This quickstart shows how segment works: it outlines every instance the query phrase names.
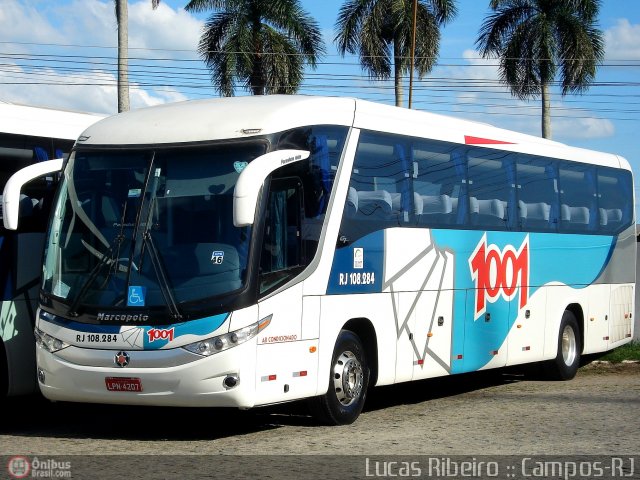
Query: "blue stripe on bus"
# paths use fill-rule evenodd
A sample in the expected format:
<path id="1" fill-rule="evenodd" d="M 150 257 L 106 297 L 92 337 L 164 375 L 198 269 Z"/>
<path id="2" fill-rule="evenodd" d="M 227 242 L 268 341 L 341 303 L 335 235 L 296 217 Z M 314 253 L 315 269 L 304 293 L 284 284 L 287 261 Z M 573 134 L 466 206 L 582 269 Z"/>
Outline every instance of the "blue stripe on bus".
<path id="1" fill-rule="evenodd" d="M 219 329 L 230 315 L 225 313 L 181 323 L 163 326 L 145 327 L 144 346 L 144 350 L 156 350 L 165 347 L 169 342 L 169 338 L 157 338 L 152 341 L 149 333 L 151 330 L 166 331 L 173 329 L 172 335 L 174 340 L 183 335 L 206 336 Z"/>
<path id="2" fill-rule="evenodd" d="M 89 333 L 93 333 L 116 334 L 120 332 L 120 325 L 88 324 L 66 319 L 56 315 L 47 315 L 46 319 L 41 316 L 40 319 L 51 324 L 65 328 L 80 332 Z"/>
<path id="3" fill-rule="evenodd" d="M 169 343 L 169 338 L 158 338 L 152 341 L 150 339 L 149 331 L 153 330 L 160 331 L 168 331 L 173 329 L 172 336 L 174 340 L 179 337 L 184 335 L 205 336 L 212 333 L 222 326 L 229 316 L 229 312 L 186 322 L 175 324 L 159 326 L 149 326 L 135 325 L 135 327 L 142 329 L 144 333 L 144 350 L 154 350 L 161 349 Z M 119 324 L 113 325 L 105 325 L 89 324 L 65 319 L 61 317 L 53 315 L 48 315 L 47 318 L 42 320 L 61 327 L 84 333 L 116 334 L 120 333 L 121 329 L 131 329 L 132 325 L 123 326 Z"/>

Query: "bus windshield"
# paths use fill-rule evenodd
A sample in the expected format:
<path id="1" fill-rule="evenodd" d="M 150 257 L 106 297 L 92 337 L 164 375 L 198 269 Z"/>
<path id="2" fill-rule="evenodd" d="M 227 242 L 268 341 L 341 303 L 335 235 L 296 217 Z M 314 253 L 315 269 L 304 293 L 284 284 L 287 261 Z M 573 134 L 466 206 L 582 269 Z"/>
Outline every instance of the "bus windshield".
<path id="1" fill-rule="evenodd" d="M 67 164 L 51 223 L 45 255 L 43 290 L 69 306 L 72 313 L 80 306 L 109 307 L 166 307 L 179 317 L 178 304 L 227 294 L 244 287 L 251 227 L 236 228 L 233 224 L 233 191 L 240 172 L 253 159 L 265 152 L 267 143 L 255 141 L 204 147 L 127 150 L 88 150 L 75 152 Z"/>

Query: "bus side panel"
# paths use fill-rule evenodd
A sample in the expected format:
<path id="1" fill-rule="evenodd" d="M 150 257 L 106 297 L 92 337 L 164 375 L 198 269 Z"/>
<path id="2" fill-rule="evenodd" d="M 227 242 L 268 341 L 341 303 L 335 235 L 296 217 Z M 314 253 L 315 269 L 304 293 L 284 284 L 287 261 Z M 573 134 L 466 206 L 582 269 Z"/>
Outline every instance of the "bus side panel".
<path id="1" fill-rule="evenodd" d="M 18 395 L 36 392 L 35 340 L 33 335 L 34 317 L 37 304 L 44 233 L 20 233 L 7 235 L 2 239 L 3 261 L 15 267 L 15 281 L 10 266 L 5 273 L 3 299 L 0 316 L 0 326 L 6 354 L 8 377 L 8 395 Z"/>
<path id="2" fill-rule="evenodd" d="M 453 284 L 454 258 L 451 252 L 439 249 L 432 241 L 431 232 L 426 229 L 410 229 L 394 228 L 385 230 L 385 251 L 384 282 L 382 288 L 391 292 L 399 292 L 392 300 L 396 302 L 394 309 L 397 334 L 397 343 L 396 382 L 449 374 L 451 361 L 451 344 L 453 325 Z"/>
<path id="3" fill-rule="evenodd" d="M 31 315 L 34 310 L 23 297 L 12 300 L 3 300 L 0 315 L 0 323 L 2 330 L 2 340 L 6 354 L 6 361 L 8 377 L 8 395 L 20 395 L 34 392 L 36 388 L 35 340 L 33 334 Z"/>
<path id="4" fill-rule="evenodd" d="M 611 314 L 611 322 L 609 326 L 610 344 L 611 347 L 616 347 L 623 343 L 629 342 L 633 335 L 634 290 L 634 285 L 617 285 L 612 287 L 610 300 L 611 304 L 610 310 Z"/>
<path id="5" fill-rule="evenodd" d="M 583 354 L 595 353 L 606 351 L 609 347 L 610 306 L 609 301 L 611 290 L 611 286 L 606 284 L 601 285 L 593 285 L 589 287 L 588 312 L 585 319 L 585 325 Z"/>
<path id="6" fill-rule="evenodd" d="M 511 365 L 534 362 L 542 360 L 544 356 L 544 339 L 546 327 L 547 287 L 540 287 L 532 296 L 529 300 L 525 309 L 519 311 L 514 323 L 511 328 L 507 341 L 507 365 Z M 510 308 L 517 309 L 512 301 Z"/>
<path id="7" fill-rule="evenodd" d="M 393 228 L 385 230 L 384 279 L 382 288 L 392 293 L 392 298 L 397 336 L 396 382 L 447 374 L 450 363 L 450 357 L 452 322 L 452 296 L 443 295 L 441 289 L 451 290 L 453 286 L 453 256 L 446 251 L 437 249 L 433 244 L 429 229 L 411 229 Z M 438 316 L 443 318 L 438 326 Z"/>
<path id="8" fill-rule="evenodd" d="M 378 374 L 376 385 L 385 385 L 394 383 L 396 368 L 396 341 L 397 335 L 394 317 L 393 303 L 389 293 L 378 293 L 376 294 L 357 294 L 329 295 L 321 298 L 320 337 L 318 379 L 318 394 L 322 394 L 327 391 L 333 351 L 338 334 L 345 324 L 352 319 L 367 319 L 373 324 L 377 340 Z"/>
<path id="9" fill-rule="evenodd" d="M 258 357 L 256 365 L 256 400 L 258 404 L 273 403 L 295 398 L 293 390 L 302 396 L 315 394 L 315 380 L 317 368 L 317 354 L 309 352 L 309 347 L 318 343 L 315 339 L 301 343 L 302 333 L 303 297 L 302 298 L 303 284 L 299 283 L 261 301 L 258 305 L 260 320 L 271 317 L 270 322 L 258 335 Z M 294 389 L 291 383 L 292 375 L 298 371 L 298 377 Z M 308 314 L 314 314 L 311 308 Z M 308 321 L 313 323 L 313 317 Z M 301 377 L 300 372 L 306 372 Z"/>
<path id="10" fill-rule="evenodd" d="M 259 344 L 257 348 L 256 369 L 256 405 L 262 405 L 281 402 L 315 396 L 317 391 L 318 379 L 317 375 L 318 367 L 317 339 L 301 341 L 264 344 Z"/>

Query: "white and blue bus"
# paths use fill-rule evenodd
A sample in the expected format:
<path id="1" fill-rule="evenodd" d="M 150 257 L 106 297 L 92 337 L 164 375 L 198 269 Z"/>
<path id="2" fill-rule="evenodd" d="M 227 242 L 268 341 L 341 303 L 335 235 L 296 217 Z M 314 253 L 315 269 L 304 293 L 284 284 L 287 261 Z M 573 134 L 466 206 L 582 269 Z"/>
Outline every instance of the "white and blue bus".
<path id="1" fill-rule="evenodd" d="M 0 311 L 0 397 L 37 392 L 34 340 L 33 333 L 41 271 L 43 243 L 57 180 L 53 175 L 43 175 L 25 186 L 19 199 L 21 214 L 19 229 L 15 231 L 5 229 L 0 224 L 0 291 L 2 295 Z M 68 156 L 77 137 L 91 124 L 104 116 L 0 102 L 0 193 L 4 188 L 8 179 L 16 172 L 28 166 L 36 165 L 36 169 L 52 159 Z"/>
<path id="2" fill-rule="evenodd" d="M 148 405 L 251 407 L 308 398 L 318 418 L 330 424 L 350 424 L 360 415 L 369 387 L 539 361 L 551 378 L 570 379 L 576 374 L 582 355 L 609 350 L 632 340 L 636 243 L 632 173 L 626 160 L 615 155 L 585 150 L 478 123 L 346 98 L 268 96 L 203 100 L 152 107 L 109 117 L 88 128 L 80 137 L 65 167 L 48 231 L 36 327 L 38 376 L 41 392 L 51 400 Z"/>

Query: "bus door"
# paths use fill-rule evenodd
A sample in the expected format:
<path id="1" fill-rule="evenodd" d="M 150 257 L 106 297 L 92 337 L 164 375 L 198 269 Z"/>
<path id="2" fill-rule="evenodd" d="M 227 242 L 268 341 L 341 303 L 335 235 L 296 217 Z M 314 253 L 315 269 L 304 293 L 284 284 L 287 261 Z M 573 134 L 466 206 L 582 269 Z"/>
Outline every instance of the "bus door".
<path id="1" fill-rule="evenodd" d="M 283 290 L 277 291 L 302 271 L 305 265 L 304 243 L 302 239 L 303 194 L 301 181 L 296 177 L 272 180 L 265 210 L 259 269 L 259 295 L 264 299 L 259 302 L 259 314 L 261 319 L 271 316 L 271 323 L 258 337 L 256 383 L 257 397 L 261 404 L 315 394 L 316 386 L 317 355 L 310 354 L 308 342 L 303 341 L 303 313 L 305 313 L 305 323 L 319 323 L 319 309 L 303 312 L 303 284 L 299 282 Z"/>

